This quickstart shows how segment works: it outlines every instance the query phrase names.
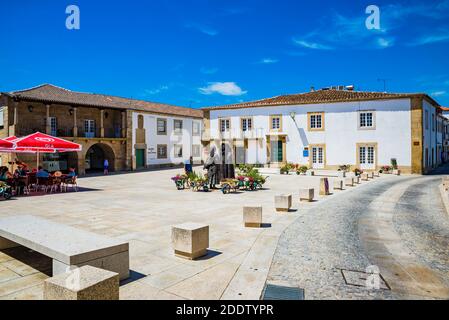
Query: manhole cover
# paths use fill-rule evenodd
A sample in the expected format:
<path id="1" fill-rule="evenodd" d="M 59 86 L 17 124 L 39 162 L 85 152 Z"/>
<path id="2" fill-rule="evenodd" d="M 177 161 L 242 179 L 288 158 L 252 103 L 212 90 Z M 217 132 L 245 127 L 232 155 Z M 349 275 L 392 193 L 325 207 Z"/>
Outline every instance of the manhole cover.
<path id="1" fill-rule="evenodd" d="M 379 277 L 379 289 L 386 290 L 391 290 L 389 286 L 381 274 L 374 274 L 361 271 L 360 271 L 341 269 L 341 272 L 345 282 L 348 285 L 367 288 L 367 282 L 368 276 Z"/>
<path id="2" fill-rule="evenodd" d="M 304 289 L 296 287 L 290 287 L 267 284 L 264 290 L 262 300 L 304 300 Z"/>

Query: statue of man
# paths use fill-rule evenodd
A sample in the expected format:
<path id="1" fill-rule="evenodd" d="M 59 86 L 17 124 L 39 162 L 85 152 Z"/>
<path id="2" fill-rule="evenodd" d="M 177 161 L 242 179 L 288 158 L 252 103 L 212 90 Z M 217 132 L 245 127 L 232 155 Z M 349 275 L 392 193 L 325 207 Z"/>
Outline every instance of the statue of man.
<path id="1" fill-rule="evenodd" d="M 214 147 L 210 150 L 210 154 L 206 161 L 204 165 L 204 169 L 207 170 L 208 180 L 208 182 L 210 189 L 214 189 L 216 184 L 217 168 L 217 166 L 215 156 L 215 147 Z"/>

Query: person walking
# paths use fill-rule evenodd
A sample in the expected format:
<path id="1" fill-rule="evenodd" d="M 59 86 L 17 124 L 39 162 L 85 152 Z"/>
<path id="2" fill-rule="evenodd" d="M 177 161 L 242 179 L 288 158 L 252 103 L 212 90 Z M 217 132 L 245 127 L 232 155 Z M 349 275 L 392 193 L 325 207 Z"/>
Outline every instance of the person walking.
<path id="1" fill-rule="evenodd" d="M 108 175 L 109 173 L 109 164 L 108 159 L 105 159 L 104 162 L 104 175 Z"/>

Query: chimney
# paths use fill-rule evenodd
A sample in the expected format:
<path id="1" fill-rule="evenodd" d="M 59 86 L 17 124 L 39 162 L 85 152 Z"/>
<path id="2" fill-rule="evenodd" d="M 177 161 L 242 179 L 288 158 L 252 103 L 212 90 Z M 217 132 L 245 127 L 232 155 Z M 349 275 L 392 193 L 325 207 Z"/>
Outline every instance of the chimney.
<path id="1" fill-rule="evenodd" d="M 311 92 L 315 92 L 315 87 L 313 86 L 311 86 L 310 90 Z"/>
<path id="2" fill-rule="evenodd" d="M 349 91 L 354 91 L 354 85 L 348 85 L 347 87 L 346 85 L 346 90 Z"/>

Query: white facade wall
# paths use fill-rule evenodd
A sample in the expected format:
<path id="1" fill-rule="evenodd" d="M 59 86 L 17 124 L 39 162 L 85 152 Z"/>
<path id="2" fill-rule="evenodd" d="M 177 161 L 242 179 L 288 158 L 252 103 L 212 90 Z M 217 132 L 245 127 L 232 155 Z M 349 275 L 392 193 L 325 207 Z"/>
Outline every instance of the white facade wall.
<path id="1" fill-rule="evenodd" d="M 438 157 L 437 154 L 437 128 L 435 120 L 437 116 L 435 108 L 431 104 L 424 100 L 423 103 L 423 136 L 424 134 L 423 142 L 424 152 L 423 156 L 424 160 L 424 169 L 430 169 L 436 166 Z"/>
<path id="2" fill-rule="evenodd" d="M 303 149 L 312 144 L 326 144 L 327 166 L 336 166 L 346 164 L 356 165 L 357 161 L 356 156 L 356 143 L 378 143 L 377 165 L 390 165 L 391 158 L 396 158 L 399 166 L 411 167 L 411 126 L 410 99 L 394 99 L 392 100 L 376 100 L 370 101 L 304 105 L 249 108 L 222 110 L 210 110 L 211 139 L 219 140 L 223 138 L 242 138 L 240 123 L 241 117 L 253 117 L 253 137 L 259 138 L 257 149 L 255 140 L 248 140 L 248 150 L 247 163 L 258 163 L 263 164 L 267 163 L 266 148 L 266 135 L 270 130 L 270 115 L 277 115 L 282 114 L 282 133 L 287 135 L 286 155 L 288 162 L 309 165 L 309 157 L 303 157 Z M 375 110 L 376 128 L 373 130 L 359 130 L 358 125 L 359 111 L 369 111 Z M 324 112 L 325 131 L 320 132 L 308 131 L 308 112 Z M 231 130 L 229 134 L 221 135 L 219 125 L 219 118 L 231 118 Z M 293 111 L 295 114 L 296 125 L 290 115 Z"/>
<path id="3" fill-rule="evenodd" d="M 133 141 L 132 155 L 135 156 L 136 132 L 136 128 L 138 128 L 138 116 L 142 115 L 144 119 L 145 138 L 147 147 L 145 158 L 147 166 L 169 164 L 180 164 L 189 159 L 192 154 L 193 145 L 197 145 L 200 150 L 199 156 L 193 158 L 195 162 L 201 162 L 203 149 L 201 142 L 201 135 L 203 124 L 202 119 L 191 118 L 183 117 L 165 116 L 158 115 L 140 112 L 134 112 L 132 117 L 133 131 L 132 137 Z M 157 119 L 166 119 L 167 123 L 167 135 L 157 135 Z M 157 145 L 167 145 L 167 159 L 157 159 Z M 182 135 L 178 135 L 174 134 L 174 120 L 183 120 L 183 131 Z M 174 151 L 174 145 L 183 145 L 183 154 L 182 158 L 176 157 Z M 200 127 L 200 133 L 196 136 L 193 135 L 193 122 L 197 122 Z"/>

